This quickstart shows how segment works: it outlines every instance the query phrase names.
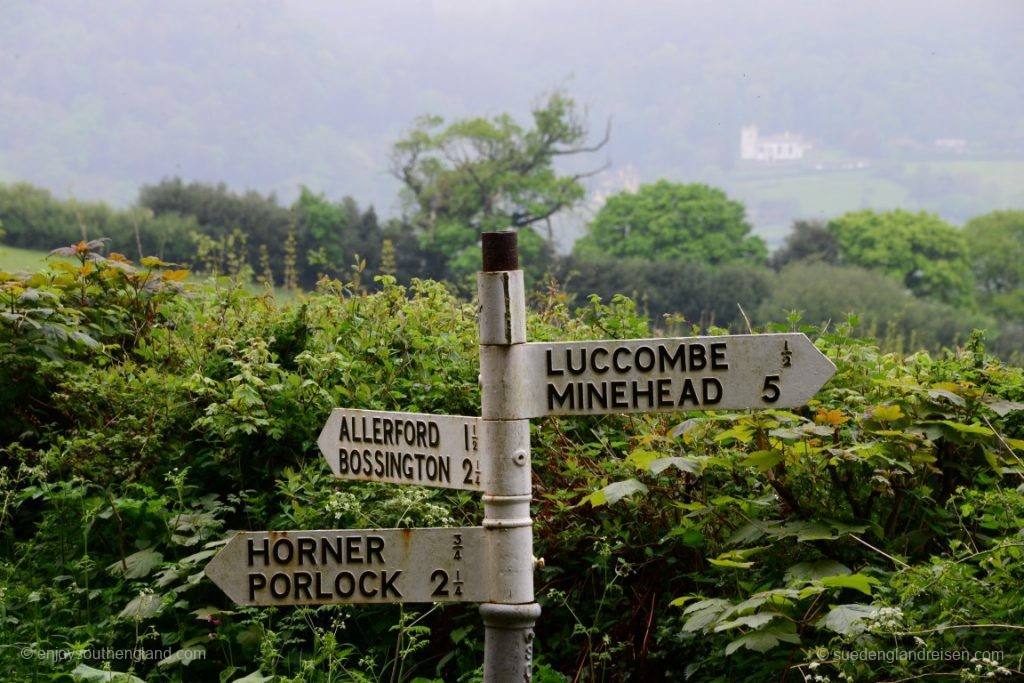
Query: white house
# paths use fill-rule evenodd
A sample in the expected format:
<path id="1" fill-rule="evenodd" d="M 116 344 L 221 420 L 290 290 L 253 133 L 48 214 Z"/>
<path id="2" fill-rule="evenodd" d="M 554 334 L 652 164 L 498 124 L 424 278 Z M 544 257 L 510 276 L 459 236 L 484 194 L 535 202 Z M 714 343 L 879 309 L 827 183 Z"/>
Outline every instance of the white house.
<path id="1" fill-rule="evenodd" d="M 746 160 L 767 162 L 797 160 L 802 159 L 811 146 L 802 136 L 788 132 L 763 137 L 759 136 L 758 127 L 754 125 L 741 128 L 740 153 L 741 159 Z"/>

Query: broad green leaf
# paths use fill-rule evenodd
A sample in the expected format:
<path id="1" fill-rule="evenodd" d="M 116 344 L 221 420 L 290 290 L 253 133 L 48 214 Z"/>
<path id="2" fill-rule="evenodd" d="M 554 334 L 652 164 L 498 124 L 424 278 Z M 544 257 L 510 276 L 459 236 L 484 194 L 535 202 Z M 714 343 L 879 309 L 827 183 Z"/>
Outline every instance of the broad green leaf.
<path id="1" fill-rule="evenodd" d="M 197 619 L 203 620 L 207 620 L 212 617 L 218 615 L 230 615 L 235 613 L 233 611 L 221 609 L 216 607 L 209 606 L 195 610 L 190 614 L 195 615 Z"/>
<path id="2" fill-rule="evenodd" d="M 761 450 L 750 453 L 741 463 L 742 465 L 755 467 L 761 472 L 766 472 L 784 460 L 785 456 L 783 452 L 774 448 L 773 450 Z"/>
<path id="3" fill-rule="evenodd" d="M 703 610 L 715 608 L 720 612 L 732 606 L 728 600 L 717 598 L 707 598 L 694 603 L 686 608 L 683 613 L 684 615 Z"/>
<path id="4" fill-rule="evenodd" d="M 714 632 L 719 632 L 739 627 L 744 627 L 753 629 L 757 629 L 770 622 L 777 617 L 783 616 L 776 612 L 759 612 L 752 614 L 743 616 L 715 625 Z"/>
<path id="5" fill-rule="evenodd" d="M 163 605 L 163 600 L 161 595 L 153 593 L 143 593 L 131 600 L 122 610 L 118 615 L 119 618 L 136 621 L 143 621 L 156 615 L 160 610 Z"/>
<path id="6" fill-rule="evenodd" d="M 257 670 L 241 678 L 236 679 L 231 683 L 267 683 L 274 680 L 275 676 L 265 676 L 258 670 Z"/>
<path id="7" fill-rule="evenodd" d="M 113 671 L 105 671 L 93 668 L 84 664 L 80 664 L 72 670 L 71 674 L 90 683 L 146 683 L 144 680 L 130 674 Z"/>
<path id="8" fill-rule="evenodd" d="M 727 600 L 716 599 L 704 600 L 689 606 L 683 613 L 691 615 L 684 624 L 682 628 L 684 631 L 691 632 L 700 631 L 718 620 L 719 616 L 732 606 Z"/>
<path id="9" fill-rule="evenodd" d="M 877 612 L 878 608 L 865 604 L 844 604 L 835 607 L 817 622 L 817 626 L 826 628 L 842 635 L 849 635 L 862 631 L 861 621 L 874 617 Z"/>
<path id="10" fill-rule="evenodd" d="M 763 653 L 772 649 L 782 642 L 796 644 L 800 643 L 799 635 L 792 631 L 792 627 L 790 623 L 787 630 L 787 625 L 778 625 L 764 629 L 749 632 L 730 642 L 726 647 L 725 654 L 730 655 L 740 648 L 744 648 Z"/>
<path id="11" fill-rule="evenodd" d="M 686 434 L 692 429 L 701 423 L 701 421 L 695 418 L 691 418 L 675 426 L 671 431 L 671 437 L 677 438 Z"/>
<path id="12" fill-rule="evenodd" d="M 716 436 L 715 440 L 720 442 L 730 440 L 735 440 L 745 444 L 749 443 L 753 440 L 754 430 L 750 426 L 744 425 L 738 425 L 730 429 L 723 431 Z"/>
<path id="13" fill-rule="evenodd" d="M 645 493 L 649 490 L 643 483 L 635 479 L 630 479 L 610 484 L 599 490 L 583 498 L 577 506 L 581 506 L 585 503 L 589 503 L 593 507 L 599 507 L 608 504 L 612 504 L 620 500 L 625 497 L 638 493 Z"/>
<path id="14" fill-rule="evenodd" d="M 987 427 L 981 426 L 982 425 L 965 424 L 949 420 L 941 420 L 935 422 L 938 424 L 944 425 L 958 432 L 988 436 L 993 436 L 993 431 Z"/>
<path id="15" fill-rule="evenodd" d="M 829 540 L 839 537 L 830 525 L 815 521 L 809 521 L 807 522 L 792 522 L 782 525 L 774 535 L 780 538 L 796 536 L 798 541 L 823 540 Z"/>
<path id="16" fill-rule="evenodd" d="M 890 405 L 888 406 L 878 406 L 872 411 L 871 416 L 874 419 L 883 422 L 889 422 L 898 420 L 905 416 L 902 411 L 899 405 Z"/>
<path id="17" fill-rule="evenodd" d="M 746 569 L 752 567 L 754 563 L 747 561 L 738 561 L 726 559 L 721 559 L 709 558 L 708 562 L 715 566 L 721 567 Z"/>
<path id="18" fill-rule="evenodd" d="M 654 460 L 649 463 L 649 470 L 654 474 L 659 474 L 670 467 L 674 467 L 684 472 L 694 474 L 700 474 L 701 467 L 699 462 L 687 458 L 679 457 L 668 457 Z"/>
<path id="19" fill-rule="evenodd" d="M 798 599 L 803 600 L 813 595 L 817 595 L 824 592 L 826 589 L 824 586 L 812 584 L 802 588 L 799 592 Z"/>
<path id="20" fill-rule="evenodd" d="M 768 522 L 758 523 L 748 522 L 737 528 L 727 541 L 726 545 L 737 545 L 749 543 L 761 538 L 767 533 L 771 532 L 766 530 L 778 525 L 772 522 Z"/>
<path id="21" fill-rule="evenodd" d="M 645 471 L 649 471 L 651 462 L 655 461 L 660 457 L 660 453 L 644 449 L 635 449 L 625 458 L 625 462 L 632 465 L 638 469 Z"/>
<path id="22" fill-rule="evenodd" d="M 1001 417 L 1004 417 L 1010 413 L 1024 410 L 1024 403 L 1017 402 L 1001 399 L 985 400 L 986 405 Z"/>
<path id="23" fill-rule="evenodd" d="M 852 572 L 848 567 L 836 561 L 829 559 L 823 559 L 812 562 L 801 562 L 788 568 L 785 574 L 785 581 L 790 582 L 797 580 L 813 581 L 828 577 L 848 575 Z"/>
<path id="24" fill-rule="evenodd" d="M 950 391 L 939 389 L 933 389 L 928 391 L 929 398 L 944 398 L 957 406 L 963 407 L 965 403 L 964 399 L 960 396 Z"/>
<path id="25" fill-rule="evenodd" d="M 705 541 L 703 534 L 696 528 L 674 527 L 665 537 L 666 539 L 671 538 L 677 538 L 685 545 L 692 547 L 700 547 L 704 545 Z"/>
<path id="26" fill-rule="evenodd" d="M 674 599 L 670 601 L 669 605 L 675 607 L 680 607 L 689 601 L 698 599 L 699 596 L 693 595 L 688 596 L 684 596 Z"/>
<path id="27" fill-rule="evenodd" d="M 997 453 L 987 448 L 982 448 L 982 454 L 988 464 L 996 474 L 1001 474 L 1001 465 Z"/>
<path id="28" fill-rule="evenodd" d="M 129 579 L 141 578 L 148 575 L 153 569 L 161 564 L 164 556 L 159 552 L 149 549 L 145 549 L 127 556 L 123 563 L 118 561 L 108 566 L 106 571 L 115 576 L 122 576 Z"/>
<path id="29" fill-rule="evenodd" d="M 850 588 L 861 592 L 869 596 L 872 594 L 871 584 L 881 584 L 878 579 L 858 573 L 841 576 L 824 577 L 818 580 L 819 584 L 830 587 Z"/>
<path id="30" fill-rule="evenodd" d="M 186 666 L 195 661 L 199 661 L 205 658 L 206 648 L 202 646 L 193 646 L 180 649 L 171 654 L 158 662 L 157 666 L 162 668 L 179 664 Z"/>

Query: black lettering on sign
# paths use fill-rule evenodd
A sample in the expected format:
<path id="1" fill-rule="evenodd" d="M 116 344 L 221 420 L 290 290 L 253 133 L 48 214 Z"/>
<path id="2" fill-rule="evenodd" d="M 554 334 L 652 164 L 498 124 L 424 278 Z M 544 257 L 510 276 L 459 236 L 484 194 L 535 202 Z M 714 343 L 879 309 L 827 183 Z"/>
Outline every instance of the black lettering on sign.
<path id="1" fill-rule="evenodd" d="M 473 471 L 473 464 L 472 460 L 468 458 L 464 458 L 462 461 L 462 466 L 464 474 L 463 484 L 470 485 L 474 484 Z"/>
<path id="2" fill-rule="evenodd" d="M 309 589 L 313 582 L 313 575 L 307 572 L 297 572 L 294 577 L 295 598 L 300 599 L 304 598 L 308 600 L 312 600 L 312 595 Z"/>
<path id="3" fill-rule="evenodd" d="M 573 398 L 573 390 L 574 384 L 569 383 L 561 392 L 552 384 L 548 384 L 548 409 L 553 411 L 556 407 L 556 399 L 557 401 L 557 407 L 561 407 L 568 403 L 568 408 L 572 410 L 576 408 Z"/>
<path id="4" fill-rule="evenodd" d="M 371 564 L 375 561 L 381 564 L 385 564 L 382 553 L 385 543 L 384 538 L 377 536 L 367 536 L 366 541 L 367 563 Z"/>
<path id="5" fill-rule="evenodd" d="M 620 365 L 619 360 L 619 356 L 623 354 L 629 356 L 629 349 L 625 347 L 617 347 L 612 355 L 613 366 L 616 371 L 620 373 L 626 373 L 632 368 L 628 363 L 624 365 Z"/>
<path id="6" fill-rule="evenodd" d="M 682 391 L 676 405 L 685 406 L 687 402 L 691 402 L 695 405 L 699 405 L 699 401 L 692 379 L 686 378 L 683 382 L 683 386 Z"/>
<path id="7" fill-rule="evenodd" d="M 378 591 L 375 587 L 371 589 L 366 587 L 366 581 L 368 578 L 372 579 L 376 579 L 376 572 L 368 571 L 361 574 L 358 582 L 360 594 L 367 597 L 372 597 L 377 595 Z"/>
<path id="8" fill-rule="evenodd" d="M 296 543 L 298 547 L 298 563 L 300 566 L 304 564 L 317 565 L 315 556 L 317 544 L 315 539 L 307 537 L 299 537 Z"/>
<path id="9" fill-rule="evenodd" d="M 553 349 L 546 349 L 546 366 L 547 376 L 558 376 L 564 374 L 564 370 L 553 368 Z"/>
<path id="10" fill-rule="evenodd" d="M 293 546 L 289 538 L 282 538 L 275 541 L 272 547 L 273 549 L 273 557 L 275 561 L 280 564 L 286 564 L 291 561 L 293 554 Z"/>
<path id="11" fill-rule="evenodd" d="M 388 577 L 388 571 L 386 570 L 382 572 L 382 577 L 381 596 L 386 599 L 391 594 L 398 598 L 402 597 L 401 593 L 394 585 L 395 582 L 401 574 L 403 570 L 397 570 L 392 574 L 390 580 Z"/>
<path id="12" fill-rule="evenodd" d="M 449 579 L 447 572 L 442 569 L 436 569 L 431 573 L 430 580 L 432 584 L 437 582 L 437 586 L 431 594 L 434 597 L 448 597 L 449 593 L 447 586 Z"/>
<path id="13" fill-rule="evenodd" d="M 283 573 L 276 573 L 271 577 L 270 584 L 270 592 L 272 596 L 279 599 L 288 597 L 290 593 L 291 584 L 289 576 Z"/>
<path id="14" fill-rule="evenodd" d="M 712 405 L 720 402 L 722 397 L 723 389 L 721 382 L 716 378 L 702 378 L 702 399 L 704 405 Z"/>
<path id="15" fill-rule="evenodd" d="M 337 574 L 334 581 L 334 591 L 337 596 L 344 598 L 350 597 L 354 594 L 356 587 L 356 580 L 353 574 L 347 571 L 342 571 Z M 344 585 L 347 581 L 347 586 Z"/>
<path id="16" fill-rule="evenodd" d="M 658 407 L 674 406 L 671 393 L 672 385 L 671 380 L 667 378 L 662 378 L 657 381 L 658 399 Z"/>
<path id="17" fill-rule="evenodd" d="M 453 535 L 453 543 L 452 548 L 454 552 L 453 559 L 458 560 L 462 559 L 462 551 L 463 547 L 462 542 L 462 534 L 457 533 Z"/>
<path id="18" fill-rule="evenodd" d="M 248 573 L 249 597 L 249 601 L 254 601 L 256 597 L 256 591 L 264 589 L 267 585 L 267 579 L 265 575 L 261 573 Z"/>
<path id="19" fill-rule="evenodd" d="M 788 341 L 784 341 L 784 347 L 782 353 L 782 367 L 785 368 L 791 367 L 792 357 L 792 352 L 789 348 Z"/>
<path id="20" fill-rule="evenodd" d="M 253 539 L 249 539 L 247 542 L 247 548 L 248 566 L 254 566 L 254 561 L 257 556 L 262 556 L 263 560 L 263 566 L 269 565 L 269 543 L 268 539 L 264 538 L 261 543 L 261 547 L 257 550 Z"/>
<path id="21" fill-rule="evenodd" d="M 633 407 L 636 408 L 640 407 L 641 399 L 646 398 L 648 408 L 654 408 L 654 383 L 651 379 L 645 382 L 639 382 L 633 379 L 632 383 L 633 393 Z"/>
<path id="22" fill-rule="evenodd" d="M 729 367 L 726 361 L 726 353 L 727 343 L 723 341 L 718 342 L 713 342 L 710 344 L 711 352 L 711 370 L 725 370 Z"/>
<path id="23" fill-rule="evenodd" d="M 779 399 L 781 392 L 779 385 L 780 377 L 779 375 L 767 375 L 764 380 L 762 399 L 767 403 L 774 403 Z"/>
<path id="24" fill-rule="evenodd" d="M 630 407 L 629 403 L 626 396 L 626 381 L 622 380 L 615 380 L 611 382 L 612 396 L 611 405 L 615 408 L 626 408 Z"/>
<path id="25" fill-rule="evenodd" d="M 699 344 L 691 344 L 689 348 L 689 371 L 705 369 L 707 363 L 706 358 L 706 350 L 704 346 Z"/>

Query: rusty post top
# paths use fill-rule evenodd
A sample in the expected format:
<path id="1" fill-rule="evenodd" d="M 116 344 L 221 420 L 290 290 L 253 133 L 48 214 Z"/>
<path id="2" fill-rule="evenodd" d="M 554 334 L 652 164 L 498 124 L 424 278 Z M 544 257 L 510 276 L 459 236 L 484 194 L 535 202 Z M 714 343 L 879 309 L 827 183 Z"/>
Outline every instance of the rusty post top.
<path id="1" fill-rule="evenodd" d="M 486 232 L 482 234 L 482 272 L 490 272 L 518 270 L 517 232 L 510 230 L 492 232 Z"/>

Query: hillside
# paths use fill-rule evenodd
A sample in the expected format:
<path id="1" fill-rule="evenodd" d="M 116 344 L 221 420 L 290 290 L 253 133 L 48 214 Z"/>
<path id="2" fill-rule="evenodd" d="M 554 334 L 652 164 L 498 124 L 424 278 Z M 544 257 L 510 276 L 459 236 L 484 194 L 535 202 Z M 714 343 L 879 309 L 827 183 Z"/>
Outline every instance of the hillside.
<path id="1" fill-rule="evenodd" d="M 923 2 L 809 6 L 786 2 L 681 4 L 649 0 L 639 5 L 556 3 L 389 2 L 366 4 L 255 2 L 63 2 L 59 5 L 11 0 L 0 25 L 0 181 L 27 180 L 66 196 L 130 204 L 139 186 L 172 176 L 276 193 L 290 201 L 302 185 L 376 206 L 384 217 L 399 213 L 398 186 L 388 172 L 388 148 L 425 112 L 454 117 L 510 112 L 520 117 L 541 93 L 562 86 L 587 107 L 595 132 L 611 121 L 612 140 L 599 156 L 609 162 L 608 174 L 593 180 L 592 190 L 620 187 L 623 170 L 646 182 L 661 178 L 720 182 L 755 204 L 776 202 L 775 217 L 757 222 L 773 229 L 801 213 L 885 204 L 910 192 L 908 181 L 875 177 L 859 188 L 856 176 L 822 188 L 815 182 L 766 188 L 746 181 L 737 163 L 738 129 L 753 122 L 766 131 L 795 130 L 825 147 L 878 162 L 892 140 L 966 139 L 977 158 L 1023 159 L 1024 65 L 1016 54 L 1022 7 L 1011 0 L 939 6 Z M 951 208 L 939 197 L 908 197 L 916 205 L 957 221 L 990 198 L 985 185 L 978 197 L 969 184 L 957 186 L 971 201 Z M 1018 189 L 1000 201 L 1024 204 Z"/>

